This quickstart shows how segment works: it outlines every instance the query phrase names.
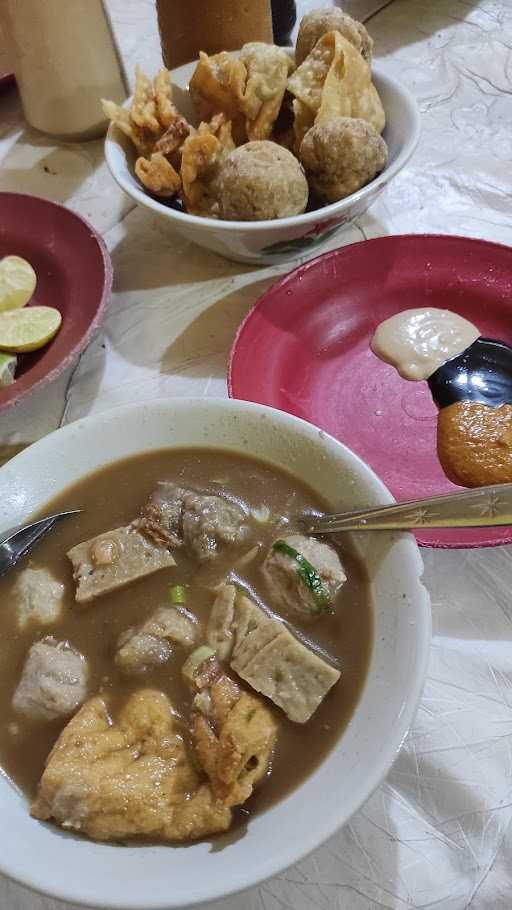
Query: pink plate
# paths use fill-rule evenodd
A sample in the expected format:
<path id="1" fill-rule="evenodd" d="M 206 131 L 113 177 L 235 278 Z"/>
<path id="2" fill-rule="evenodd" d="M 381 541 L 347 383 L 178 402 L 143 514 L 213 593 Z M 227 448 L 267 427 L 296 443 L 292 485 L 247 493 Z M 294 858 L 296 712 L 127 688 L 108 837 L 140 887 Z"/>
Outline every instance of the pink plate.
<path id="1" fill-rule="evenodd" d="M 343 247 L 317 258 L 294 270 L 259 299 L 239 329 L 231 354 L 229 377 L 229 396 L 266 404 L 302 417 L 334 435 L 363 458 L 385 482 L 398 501 L 446 493 L 459 489 L 446 479 L 436 455 L 436 409 L 426 382 L 407 382 L 372 353 L 369 342 L 376 327 L 384 319 L 405 308 L 433 306 L 454 310 L 475 323 L 484 336 L 512 343 L 512 248 L 457 236 L 405 235 L 384 237 Z M 420 545 L 449 548 L 489 546 L 512 543 L 512 527 L 500 528 L 417 532 Z"/>
<path id="2" fill-rule="evenodd" d="M 29 304 L 46 305 L 58 308 L 62 315 L 62 325 L 57 335 L 47 346 L 36 352 L 20 356 L 15 381 L 11 386 L 0 389 L 0 410 L 17 403 L 30 392 L 54 379 L 73 362 L 87 344 L 100 319 L 111 292 L 112 280 L 112 267 L 110 257 L 102 239 L 86 221 L 65 207 L 35 196 L 12 193 L 0 193 L 0 258 L 9 255 L 18 255 L 30 261 L 37 275 L 37 286 L 33 297 Z"/>

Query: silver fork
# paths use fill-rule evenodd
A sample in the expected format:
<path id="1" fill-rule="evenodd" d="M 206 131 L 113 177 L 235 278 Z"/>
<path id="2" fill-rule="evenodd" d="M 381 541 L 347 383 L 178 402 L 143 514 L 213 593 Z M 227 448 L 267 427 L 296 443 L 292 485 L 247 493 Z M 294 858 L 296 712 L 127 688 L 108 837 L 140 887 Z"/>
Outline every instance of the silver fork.
<path id="1" fill-rule="evenodd" d="M 0 542 L 0 578 L 12 569 L 22 557 L 26 556 L 39 541 L 61 520 L 72 515 L 79 514 L 81 510 L 73 510 L 53 515 L 10 531 Z"/>
<path id="2" fill-rule="evenodd" d="M 307 533 L 325 534 L 348 531 L 396 530 L 434 528 L 470 528 L 507 526 L 512 525 L 512 483 L 507 483 L 466 490 L 446 495 L 335 514 L 308 518 L 303 518 L 301 522 Z"/>

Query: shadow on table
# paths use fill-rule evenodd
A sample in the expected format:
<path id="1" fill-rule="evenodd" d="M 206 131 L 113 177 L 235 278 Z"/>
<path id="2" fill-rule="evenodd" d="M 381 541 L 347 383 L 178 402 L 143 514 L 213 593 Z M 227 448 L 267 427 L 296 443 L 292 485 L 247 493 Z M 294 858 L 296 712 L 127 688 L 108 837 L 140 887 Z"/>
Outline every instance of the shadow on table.
<path id="1" fill-rule="evenodd" d="M 426 0 L 393 0 L 383 9 L 372 16 L 366 26 L 374 38 L 377 60 L 391 55 L 405 46 L 435 37 L 440 38 L 439 34 L 444 28 L 467 22 L 472 11 L 480 5 L 479 0 L 440 0 L 436 4 Z M 480 14 L 489 20 L 489 26 L 494 21 L 496 28 L 501 27 L 497 14 L 483 9 Z M 479 23 L 472 22 L 471 25 L 478 30 L 483 30 Z M 449 39 L 435 46 L 443 46 Z"/>
<path id="2" fill-rule="evenodd" d="M 124 234 L 111 250 L 115 279 L 114 291 L 118 292 L 133 291 L 144 291 L 159 288 L 174 288 L 179 285 L 198 284 L 242 274 L 255 270 L 253 266 L 229 261 L 223 257 L 193 244 L 180 237 L 174 230 L 142 207 L 137 206 L 123 219 L 122 226 Z"/>
<path id="3" fill-rule="evenodd" d="M 21 192 L 45 197 L 57 202 L 64 203 L 75 194 L 81 185 L 91 178 L 97 168 L 102 164 L 104 159 L 102 139 L 83 143 L 64 143 L 57 139 L 51 138 L 26 126 L 17 140 L 5 157 L 0 174 L 0 189 L 4 191 Z M 26 167 L 19 167 L 19 159 L 28 161 Z M 10 161 L 15 161 L 18 166 L 10 167 Z M 40 149 L 41 157 L 37 157 Z M 91 195 L 95 191 L 91 187 Z M 45 149 L 49 150 L 44 154 Z"/>
<path id="4" fill-rule="evenodd" d="M 88 416 L 98 397 L 98 392 L 102 382 L 107 359 L 107 348 L 105 338 L 105 331 L 101 326 L 80 358 L 67 391 L 65 405 L 62 417 L 62 425 L 67 424 L 75 420 Z"/>
<path id="5" fill-rule="evenodd" d="M 200 313 L 170 345 L 165 352 L 161 360 L 161 372 L 200 377 L 225 377 L 229 353 L 239 326 L 254 303 L 278 277 L 273 276 L 257 280 L 226 295 Z"/>
<path id="6" fill-rule="evenodd" d="M 388 228 L 378 217 L 375 217 L 370 209 L 363 215 L 359 217 L 355 223 L 362 235 L 361 241 L 373 239 L 378 237 L 387 236 L 391 233 Z"/>

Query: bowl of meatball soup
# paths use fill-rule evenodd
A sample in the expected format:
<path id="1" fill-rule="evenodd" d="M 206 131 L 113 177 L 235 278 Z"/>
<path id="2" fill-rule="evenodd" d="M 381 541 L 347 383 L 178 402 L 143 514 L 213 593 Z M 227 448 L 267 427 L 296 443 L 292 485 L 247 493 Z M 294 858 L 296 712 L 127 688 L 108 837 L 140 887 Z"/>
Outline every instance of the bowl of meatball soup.
<path id="1" fill-rule="evenodd" d="M 430 638 L 430 602 L 421 581 L 423 566 L 413 535 L 382 532 L 316 537 L 306 533 L 308 515 L 391 502 L 391 495 L 372 471 L 350 450 L 314 426 L 282 412 L 240 400 L 165 400 L 118 409 L 73 423 L 29 447 L 0 470 L 0 533 L 59 510 L 81 510 L 56 526 L 14 569 L 0 579 L 2 658 L 0 662 L 0 802 L 5 832 L 0 871 L 25 885 L 70 903 L 127 910 L 186 907 L 243 890 L 283 870 L 317 847 L 351 817 L 387 773 L 411 722 L 422 690 Z"/>

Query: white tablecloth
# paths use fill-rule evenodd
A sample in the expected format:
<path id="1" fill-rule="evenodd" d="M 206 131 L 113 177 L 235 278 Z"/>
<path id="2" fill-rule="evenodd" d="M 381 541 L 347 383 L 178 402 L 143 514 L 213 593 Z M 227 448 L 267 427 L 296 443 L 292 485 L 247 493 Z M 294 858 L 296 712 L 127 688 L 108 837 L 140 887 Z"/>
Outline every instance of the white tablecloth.
<path id="1" fill-rule="evenodd" d="M 215 910 L 360 910 L 423 908 L 430 910 L 509 910 L 512 906 L 512 597 L 512 564 L 510 548 L 482 551 L 424 551 L 427 584 L 432 596 L 434 633 L 428 679 L 415 724 L 386 781 L 347 826 L 308 859 L 256 889 L 214 905 Z M 77 365 L 46 390 L 0 418 L 0 443 L 8 451 L 76 418 L 129 401 L 169 395 L 226 395 L 226 359 L 237 325 L 259 295 L 284 268 L 254 269 L 229 262 L 193 247 L 164 230 L 120 193 L 103 164 L 101 142 L 61 146 L 25 127 L 16 93 L 0 96 L 0 189 L 19 189 L 61 201 L 88 217 L 105 236 L 115 267 L 115 291 L 102 328 Z M 369 213 L 333 243 L 348 243 L 387 233 L 449 232 L 511 243 L 512 103 L 512 0 L 394 0 L 369 20 L 379 63 L 413 89 L 422 110 L 423 132 L 417 155 Z M 110 0 L 115 26 L 130 72 L 136 59 L 152 71 L 159 60 L 152 0 Z M 0 910 L 54 910 L 61 905 L 0 879 Z"/>

